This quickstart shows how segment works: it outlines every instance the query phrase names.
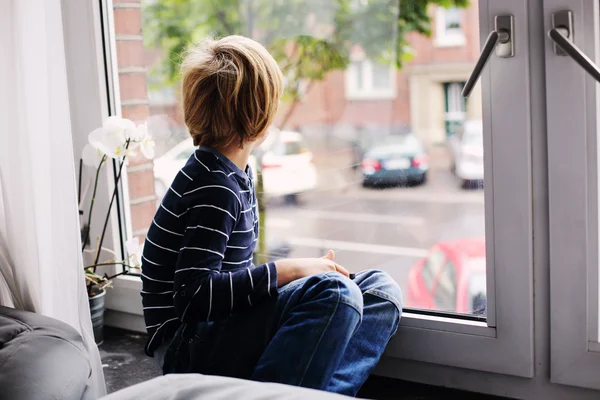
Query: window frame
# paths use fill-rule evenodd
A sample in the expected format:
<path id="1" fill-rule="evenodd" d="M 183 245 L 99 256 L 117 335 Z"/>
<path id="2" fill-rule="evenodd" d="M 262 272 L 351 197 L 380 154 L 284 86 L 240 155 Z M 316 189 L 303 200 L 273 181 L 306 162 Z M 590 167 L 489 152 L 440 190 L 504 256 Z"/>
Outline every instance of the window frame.
<path id="1" fill-rule="evenodd" d="M 527 114 L 531 101 L 529 74 L 522 71 L 529 71 L 529 36 L 527 30 L 528 5 L 520 0 L 481 0 L 479 5 L 481 38 L 485 38 L 492 28 L 495 15 L 508 12 L 515 15 L 515 28 L 523 34 L 516 37 L 517 53 L 515 59 L 500 59 L 493 56 L 482 76 L 484 88 L 492 88 L 494 96 L 484 90 L 484 129 L 490 133 L 483 138 L 486 151 L 485 170 L 487 184 L 485 188 L 486 206 L 488 323 L 438 315 L 420 314 L 407 310 L 403 315 L 398 333 L 390 343 L 382 366 L 400 366 L 407 362 L 425 363 L 523 377 L 533 377 L 533 281 L 532 277 L 533 229 L 531 150 L 531 122 Z M 117 278 L 113 290 L 106 296 L 107 323 L 143 331 L 139 293 L 141 286 L 140 278 L 126 276 Z M 98 17 L 86 14 L 79 15 L 94 38 L 102 36 L 101 25 L 92 19 Z M 103 67 L 98 76 L 90 75 L 91 83 L 105 88 L 108 77 L 117 69 Z M 118 81 L 110 94 L 98 94 L 110 104 L 118 104 Z M 105 55 L 100 46 L 84 53 L 102 59 Z M 108 107 L 101 108 L 94 102 L 95 110 L 104 117 L 108 115 Z M 512 118 L 503 118 L 502 114 L 494 113 L 495 125 L 491 125 L 492 109 L 501 111 Z M 79 96 L 78 106 L 85 109 L 89 101 L 83 96 Z M 400 370 L 395 367 L 381 373 L 397 375 Z M 73 43 L 73 52 L 82 50 L 83 43 Z M 101 3 L 112 11 L 112 1 L 105 0 Z M 496 307 L 496 294 L 503 300 L 502 307 Z M 510 160 L 515 157 L 517 161 L 501 163 L 503 159 Z"/>
<path id="2" fill-rule="evenodd" d="M 551 316 L 552 382 L 589 388 L 600 389 L 600 383 L 596 373 L 600 368 L 600 354 L 598 318 L 599 287 L 598 240 L 599 221 L 598 208 L 598 130 L 600 119 L 600 89 L 596 81 L 568 56 L 562 57 L 554 54 L 553 41 L 546 37 L 545 46 L 548 150 L 550 264 L 550 298 L 553 306 Z M 567 9 L 573 11 L 575 44 L 597 64 L 600 59 L 599 19 L 600 15 L 598 3 L 586 1 L 544 0 L 545 32 L 550 31 L 553 12 Z M 578 171 L 578 179 L 574 179 L 573 171 Z M 564 162 L 565 158 L 570 160 L 568 167 Z"/>

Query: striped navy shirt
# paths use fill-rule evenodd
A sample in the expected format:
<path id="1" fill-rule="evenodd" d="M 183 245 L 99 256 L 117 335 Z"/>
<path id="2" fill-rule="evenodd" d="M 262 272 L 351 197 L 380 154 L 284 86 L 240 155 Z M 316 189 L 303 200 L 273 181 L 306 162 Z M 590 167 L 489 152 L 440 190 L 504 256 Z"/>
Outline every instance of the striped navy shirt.
<path id="1" fill-rule="evenodd" d="M 277 276 L 274 262 L 255 267 L 252 260 L 259 232 L 259 217 L 251 170 L 243 171 L 219 152 L 211 148 L 199 147 L 177 175 L 157 211 L 147 235 L 142 256 L 142 302 L 147 331 L 149 336 L 146 351 L 151 357 L 156 349 L 165 339 L 170 339 L 181 324 L 226 319 L 232 314 L 248 308 L 268 297 L 277 296 Z"/>

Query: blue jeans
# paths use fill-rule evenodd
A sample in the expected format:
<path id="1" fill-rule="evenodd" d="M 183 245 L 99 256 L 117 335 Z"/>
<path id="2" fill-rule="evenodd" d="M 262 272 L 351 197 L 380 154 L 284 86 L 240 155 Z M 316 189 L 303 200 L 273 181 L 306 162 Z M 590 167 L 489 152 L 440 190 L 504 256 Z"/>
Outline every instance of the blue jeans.
<path id="1" fill-rule="evenodd" d="M 163 367 L 163 373 L 201 373 L 280 383 L 328 391 L 352 396 L 356 394 L 378 362 L 389 340 L 397 330 L 402 310 L 400 288 L 386 272 L 370 270 L 358 273 L 355 279 L 351 280 L 337 273 L 325 273 L 297 280 L 279 289 L 278 298 L 247 311 L 234 314 L 228 320 L 200 323 L 194 326 L 184 325 L 177 331 L 166 351 Z"/>

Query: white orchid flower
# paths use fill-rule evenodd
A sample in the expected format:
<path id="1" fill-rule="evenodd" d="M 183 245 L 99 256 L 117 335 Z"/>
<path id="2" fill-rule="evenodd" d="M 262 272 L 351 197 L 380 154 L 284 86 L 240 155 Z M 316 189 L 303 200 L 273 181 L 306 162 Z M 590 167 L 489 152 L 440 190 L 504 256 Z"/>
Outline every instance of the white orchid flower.
<path id="1" fill-rule="evenodd" d="M 143 141 L 145 137 L 149 136 L 148 131 L 148 127 L 146 122 L 143 123 L 138 125 L 137 126 L 135 130 L 135 131 L 130 138 L 132 141 L 139 142 Z"/>
<path id="2" fill-rule="evenodd" d="M 129 260 L 128 265 L 132 267 L 137 269 L 141 268 L 141 257 L 143 249 L 143 246 L 139 244 L 139 240 L 136 236 L 125 243 Z"/>
<path id="3" fill-rule="evenodd" d="M 123 130 L 114 126 L 103 126 L 92 131 L 88 137 L 89 143 L 111 158 L 120 159 L 125 155 L 126 138 Z"/>
<path id="4" fill-rule="evenodd" d="M 148 159 L 153 159 L 155 155 L 155 142 L 150 136 L 146 135 L 140 144 L 140 149 L 143 155 Z"/>
<path id="5" fill-rule="evenodd" d="M 87 166 L 92 167 L 97 169 L 100 165 L 103 157 L 104 157 L 104 153 L 97 148 L 92 145 L 88 143 L 84 148 L 82 152 L 82 157 L 83 163 Z"/>
<path id="6" fill-rule="evenodd" d="M 146 123 L 137 126 L 134 131 L 130 134 L 129 138 L 130 142 L 128 147 L 127 156 L 129 157 L 133 157 L 137 155 L 136 149 L 138 148 L 146 136 L 148 136 Z"/>
<path id="7" fill-rule="evenodd" d="M 136 141 L 140 139 L 138 133 L 137 128 L 131 120 L 117 116 L 111 116 L 104 121 L 103 127 L 107 128 L 123 130 L 122 131 L 126 140 Z"/>

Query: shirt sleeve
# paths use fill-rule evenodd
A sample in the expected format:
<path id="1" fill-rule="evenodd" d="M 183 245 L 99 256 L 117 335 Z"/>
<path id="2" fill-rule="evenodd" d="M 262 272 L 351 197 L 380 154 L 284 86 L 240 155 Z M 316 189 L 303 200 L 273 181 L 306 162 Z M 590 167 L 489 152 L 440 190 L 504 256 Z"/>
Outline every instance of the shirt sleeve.
<path id="1" fill-rule="evenodd" d="M 184 218 L 186 226 L 176 266 L 174 284 L 174 305 L 182 322 L 214 321 L 227 318 L 233 313 L 250 307 L 269 297 L 275 297 L 277 293 L 277 275 L 274 262 L 251 268 L 244 268 L 233 271 L 222 271 L 222 265 L 230 235 L 233 231 L 240 216 L 241 205 L 238 195 L 227 187 L 218 185 L 210 185 L 186 195 L 188 207 Z"/>

